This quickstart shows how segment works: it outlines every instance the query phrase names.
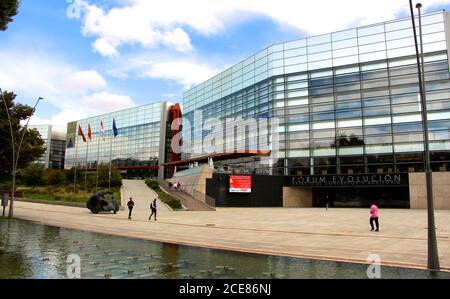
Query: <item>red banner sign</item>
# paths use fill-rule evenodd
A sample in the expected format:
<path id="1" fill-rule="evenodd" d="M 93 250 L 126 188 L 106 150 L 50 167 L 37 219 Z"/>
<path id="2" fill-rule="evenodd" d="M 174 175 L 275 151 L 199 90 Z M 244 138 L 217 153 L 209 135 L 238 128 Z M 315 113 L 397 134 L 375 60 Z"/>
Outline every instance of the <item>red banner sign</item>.
<path id="1" fill-rule="evenodd" d="M 229 179 L 230 183 L 230 190 L 228 190 L 232 193 L 251 193 L 252 191 L 252 177 L 250 176 L 246 176 L 230 175 Z"/>

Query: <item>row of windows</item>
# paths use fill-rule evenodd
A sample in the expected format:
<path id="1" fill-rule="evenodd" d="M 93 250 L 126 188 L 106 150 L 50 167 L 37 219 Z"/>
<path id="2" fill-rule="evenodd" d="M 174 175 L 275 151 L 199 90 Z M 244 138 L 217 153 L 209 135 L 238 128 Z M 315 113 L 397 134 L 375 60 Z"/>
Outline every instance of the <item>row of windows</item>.
<path id="1" fill-rule="evenodd" d="M 215 77 L 185 93 L 184 97 L 186 104 L 200 95 L 213 89 L 220 90 L 214 94 L 222 92 L 228 88 L 220 88 L 225 85 L 230 84 L 233 78 L 240 77 L 244 73 L 256 70 L 257 75 L 259 73 L 258 68 L 261 68 L 263 72 L 267 71 L 267 61 L 276 59 L 277 51 L 284 51 L 287 56 L 301 53 L 301 47 L 306 47 L 308 42 L 320 40 L 323 42 L 317 44 L 316 42 L 309 44 L 308 53 L 316 53 L 328 49 L 327 46 L 333 44 L 333 49 L 339 49 L 354 45 L 351 40 L 358 36 L 357 31 L 361 32 L 365 30 L 361 28 L 338 32 L 333 35 L 347 38 L 339 39 L 332 38 L 333 34 L 324 35 L 320 37 L 313 37 L 308 39 L 295 41 L 288 43 L 273 46 L 266 50 L 261 52 Z M 376 30 L 368 30 L 373 33 L 369 37 L 359 36 L 359 43 L 364 44 L 366 38 L 369 43 L 380 41 L 398 39 L 411 36 L 411 30 L 406 27 L 404 28 L 400 27 L 392 32 L 388 28 L 392 25 L 378 25 L 372 28 L 379 28 Z M 432 35 L 444 31 L 443 20 L 443 15 L 441 13 L 434 16 L 428 16 L 435 21 L 428 23 L 424 22 L 422 30 L 425 35 L 431 34 Z M 443 37 L 433 37 L 430 41 L 436 41 Z M 401 51 L 398 53 L 392 53 L 392 55 L 402 55 Z M 427 49 L 426 51 L 436 50 L 435 46 L 434 49 Z M 192 107 L 186 107 L 188 112 Z M 343 65 L 349 62 L 342 61 Z M 374 60 L 368 57 L 367 60 Z M 398 44 L 393 46 L 403 46 Z M 374 51 L 373 46 L 370 51 Z M 319 63 L 316 67 L 321 67 Z M 384 34 L 385 30 L 389 32 Z M 320 59 L 325 60 L 322 56 Z M 289 68 L 286 72 L 290 72 Z M 399 24 L 405 21 L 400 21 Z M 382 50 L 377 53 L 382 53 Z M 291 54 L 290 52 L 297 52 Z M 391 24 L 397 24 L 396 22 Z"/>
<path id="2" fill-rule="evenodd" d="M 345 64 L 357 64 L 366 61 L 370 61 L 386 59 L 391 59 L 394 57 L 410 56 L 412 60 L 415 51 L 414 47 L 407 48 L 404 48 L 393 50 L 381 52 L 366 54 L 367 58 L 361 59 L 361 55 L 355 55 L 351 62 L 347 57 Z M 211 91 L 200 94 L 194 98 L 190 99 L 185 99 L 185 104 L 186 111 L 191 111 L 193 108 L 202 106 L 208 103 L 219 99 L 231 93 L 231 87 L 225 85 L 220 88 L 218 88 L 216 94 Z M 292 66 L 286 66 L 280 74 L 288 73 L 303 72 L 311 68 L 309 63 L 307 64 L 299 64 Z M 434 52 L 446 49 L 446 45 L 443 41 L 442 43 L 436 43 L 432 44 L 434 48 L 429 50 Z M 320 68 L 332 67 L 331 59 L 322 59 L 316 63 L 320 64 Z M 270 76 L 265 75 L 265 77 L 260 80 L 255 80 L 250 84 L 242 85 L 241 80 L 234 91 L 240 90 L 257 82 L 265 79 Z M 396 54 L 390 55 L 391 51 L 395 51 Z M 278 74 L 271 72 L 271 77 Z M 249 80 L 255 74 L 250 74 Z M 382 77 L 382 73 L 377 75 Z M 245 77 L 243 81 L 246 81 Z"/>
<path id="3" fill-rule="evenodd" d="M 380 95 L 389 95 L 388 85 L 394 85 L 390 94 L 399 97 L 404 93 L 410 92 L 417 93 L 417 78 L 416 74 L 417 70 L 415 66 L 408 66 L 374 71 L 370 73 L 364 72 L 318 79 L 310 79 L 305 75 L 296 76 L 296 77 L 289 76 L 286 80 L 295 79 L 306 79 L 306 81 L 299 81 L 286 84 L 287 92 L 283 92 L 285 83 L 277 84 L 277 82 L 284 82 L 283 76 L 270 81 L 275 82 L 270 85 L 271 92 L 270 94 L 267 82 L 263 87 L 247 89 L 237 94 L 214 103 L 210 105 L 205 105 L 201 109 L 206 111 L 211 110 L 217 111 L 217 108 L 226 107 L 230 109 L 235 105 L 238 109 L 251 108 L 259 104 L 263 104 L 269 101 L 269 95 L 272 99 L 297 98 L 289 101 L 288 105 L 305 104 L 309 102 L 298 98 L 303 96 L 308 98 L 314 103 L 320 103 L 335 100 L 329 95 L 335 93 L 336 99 L 340 101 L 364 97 L 368 98 Z M 442 89 L 448 87 L 448 65 L 446 59 L 445 61 L 426 64 L 426 79 L 434 82 L 428 82 L 427 90 L 429 91 Z M 330 71 L 325 72 L 321 72 L 321 76 L 334 73 Z M 326 88 L 325 84 L 333 84 L 333 78 L 336 84 Z M 357 83 L 351 83 L 362 78 L 362 85 L 357 81 Z M 274 106 L 279 106 L 282 102 L 277 101 Z M 374 78 L 387 78 L 390 80 L 374 79 Z M 364 80 L 364 77 L 373 78 L 370 80 Z M 316 77 L 310 72 L 310 78 Z M 434 80 L 446 79 L 442 81 L 436 81 Z M 404 85 L 409 83 L 414 86 Z M 407 74 L 412 74 L 409 76 L 404 76 Z M 308 89 L 309 84 L 312 88 Z M 362 87 L 363 92 L 359 91 Z"/>

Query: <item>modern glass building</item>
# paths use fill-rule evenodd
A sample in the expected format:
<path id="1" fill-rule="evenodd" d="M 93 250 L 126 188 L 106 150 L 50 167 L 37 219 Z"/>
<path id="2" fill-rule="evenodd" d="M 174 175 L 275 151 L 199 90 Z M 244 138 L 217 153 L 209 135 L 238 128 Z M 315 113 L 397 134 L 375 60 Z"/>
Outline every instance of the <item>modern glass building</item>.
<path id="1" fill-rule="evenodd" d="M 182 106 L 165 103 L 156 103 L 73 122 L 68 125 L 66 160 L 66 168 L 77 167 L 95 168 L 97 161 L 106 163 L 111 160 L 122 170 L 124 177 L 170 177 L 182 169 L 207 162 L 214 167 L 213 179 L 206 179 L 206 194 L 215 199 L 218 206 L 324 206 L 327 201 L 336 206 L 365 206 L 370 200 L 378 200 L 382 206 L 401 207 L 424 207 L 426 203 L 424 172 L 424 142 L 415 47 L 411 20 L 407 18 L 292 41 L 271 46 L 184 93 Z M 434 174 L 436 207 L 450 209 L 450 186 L 444 183 L 450 180 L 450 86 L 449 60 L 450 38 L 450 13 L 436 12 L 423 15 L 422 22 L 426 101 L 428 111 L 431 163 Z M 268 120 L 271 126 L 262 128 L 258 122 L 245 122 L 231 140 L 227 138 L 229 119 Z M 246 194 L 230 193 L 231 174 L 239 174 L 249 177 L 241 180 L 254 185 L 245 187 Z M 261 148 L 261 140 L 274 140 L 276 135 L 278 140 L 277 148 L 269 148 L 272 154 L 277 149 L 277 154 L 263 164 L 263 156 L 268 154 L 267 148 Z M 179 154 L 172 149 L 173 139 L 181 132 L 183 140 L 180 144 L 191 146 L 191 150 Z M 83 142 L 77 132 L 80 125 L 87 139 L 89 123 L 92 129 L 92 141 Z M 193 125 L 171 126 L 171 121 L 181 116 Z M 196 137 L 211 137 L 211 131 L 216 138 L 208 145 L 196 142 Z M 223 121 L 213 131 L 208 119 Z M 114 137 L 112 126 L 114 118 L 118 129 L 118 135 Z M 106 131 L 102 135 L 99 127 L 102 120 Z"/>
<path id="2" fill-rule="evenodd" d="M 203 118 L 250 117 L 278 117 L 282 122 L 280 127 L 282 160 L 274 165 L 277 174 L 327 174 L 407 171 L 423 171 L 423 142 L 418 80 L 413 33 L 410 19 L 404 19 L 317 36 L 272 46 L 249 58 L 185 93 L 184 98 L 184 115 L 193 121 L 193 111 L 203 110 Z M 450 150 L 450 93 L 448 47 L 448 13 L 439 12 L 423 16 L 423 39 L 424 45 L 428 117 L 430 121 L 430 145 L 434 170 L 447 170 Z"/>
<path id="3" fill-rule="evenodd" d="M 423 133 L 416 56 L 411 19 L 407 18 L 371 25 L 273 45 L 188 91 L 184 95 L 184 116 L 194 123 L 194 113 L 201 109 L 204 118 L 277 118 L 281 121 L 279 127 L 280 147 L 279 158 L 270 165 L 259 163 L 260 157 L 248 157 L 215 162 L 215 167 L 235 172 L 287 176 L 307 176 L 412 173 L 424 171 L 424 154 Z M 436 172 L 447 172 L 450 167 L 450 83 L 449 78 L 450 15 L 444 11 L 422 15 L 423 45 L 432 170 Z M 251 150 L 257 137 L 256 128 L 249 127 L 245 136 L 247 148 Z M 313 194 L 314 199 L 329 196 L 329 190 L 321 194 Z M 185 154 L 183 158 L 195 158 L 195 154 Z M 399 194 L 400 199 L 410 195 Z M 347 196 L 357 196 L 353 193 Z"/>
<path id="4" fill-rule="evenodd" d="M 55 169 L 64 169 L 65 150 L 66 128 L 50 125 L 30 125 L 29 128 L 38 130 L 41 136 L 44 141 L 44 146 L 46 149 L 46 151 L 42 157 L 40 157 L 36 163 L 43 165 L 47 170 L 48 168 Z"/>
<path id="5" fill-rule="evenodd" d="M 69 169 L 75 166 L 79 168 L 95 169 L 98 163 L 107 163 L 111 161 L 120 170 L 124 178 L 135 178 L 154 177 L 158 176 L 159 165 L 164 157 L 165 152 L 160 145 L 164 144 L 165 132 L 165 126 L 160 125 L 167 114 L 167 102 L 158 102 L 150 104 L 85 119 L 69 123 L 67 129 L 66 148 L 66 159 L 65 168 Z M 78 132 L 80 126 L 86 138 L 86 143 Z M 88 136 L 88 128 L 90 124 L 92 135 L 92 141 Z M 117 129 L 115 137 L 113 128 L 113 120 Z M 100 127 L 103 122 L 103 131 Z"/>

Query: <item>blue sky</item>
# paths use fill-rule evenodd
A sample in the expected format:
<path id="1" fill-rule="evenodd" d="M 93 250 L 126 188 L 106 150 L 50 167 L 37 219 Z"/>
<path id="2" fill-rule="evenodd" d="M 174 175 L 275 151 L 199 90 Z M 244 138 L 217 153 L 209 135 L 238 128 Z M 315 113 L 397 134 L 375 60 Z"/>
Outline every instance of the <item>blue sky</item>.
<path id="1" fill-rule="evenodd" d="M 18 101 L 32 105 L 39 96 L 44 97 L 32 122 L 64 125 L 68 121 L 161 100 L 181 101 L 183 92 L 272 44 L 309 36 L 392 19 L 408 15 L 408 0 L 381 0 L 377 1 L 359 0 L 326 1 L 270 0 L 232 0 L 224 1 L 202 0 L 167 0 L 163 1 L 145 0 L 21 0 L 21 8 L 6 32 L 0 32 L 0 62 L 0 87 L 18 94 Z M 424 11 L 450 9 L 450 0 L 423 1 Z"/>

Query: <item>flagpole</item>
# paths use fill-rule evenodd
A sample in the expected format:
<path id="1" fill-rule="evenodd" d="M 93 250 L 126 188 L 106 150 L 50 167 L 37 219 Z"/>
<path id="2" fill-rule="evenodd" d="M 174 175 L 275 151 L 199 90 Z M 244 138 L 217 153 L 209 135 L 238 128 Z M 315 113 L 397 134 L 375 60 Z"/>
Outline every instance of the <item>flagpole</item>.
<path id="1" fill-rule="evenodd" d="M 99 154 L 100 142 L 100 138 L 98 138 L 97 151 L 97 157 L 96 174 L 96 178 L 95 191 L 97 191 L 98 185 L 98 174 L 99 158 Z"/>
<path id="2" fill-rule="evenodd" d="M 108 189 L 112 188 L 111 187 L 111 182 L 112 166 L 112 145 L 113 137 L 111 137 L 110 146 L 110 157 L 109 174 L 109 180 Z"/>
<path id="3" fill-rule="evenodd" d="M 88 158 L 89 142 L 88 140 L 87 145 L 86 157 L 85 166 L 85 184 L 84 193 L 84 197 L 87 198 L 86 195 L 87 189 L 86 191 L 87 187 L 87 180 Z"/>
<path id="4" fill-rule="evenodd" d="M 78 137 L 78 125 L 76 126 L 75 143 L 75 156 L 74 173 L 74 181 L 73 194 L 73 198 L 75 198 L 76 186 L 76 178 L 77 168 L 78 150 L 78 143 L 77 145 Z"/>

